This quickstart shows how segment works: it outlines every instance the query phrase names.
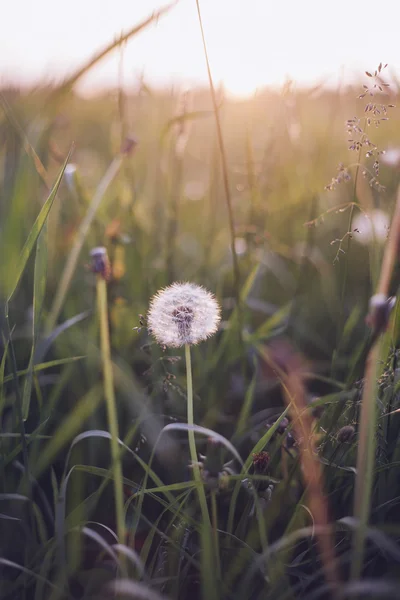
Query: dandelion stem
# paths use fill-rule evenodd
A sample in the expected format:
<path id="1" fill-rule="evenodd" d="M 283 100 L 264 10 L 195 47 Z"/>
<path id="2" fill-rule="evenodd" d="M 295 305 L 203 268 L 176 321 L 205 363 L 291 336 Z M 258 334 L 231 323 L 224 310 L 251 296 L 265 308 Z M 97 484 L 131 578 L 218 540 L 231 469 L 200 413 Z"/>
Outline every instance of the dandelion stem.
<path id="1" fill-rule="evenodd" d="M 107 291 L 106 282 L 102 274 L 97 274 L 97 296 L 100 327 L 101 347 L 102 362 L 103 366 L 104 389 L 107 407 L 109 430 L 111 437 L 111 446 L 112 464 L 114 487 L 117 530 L 117 535 L 120 543 L 124 543 L 125 531 L 122 473 L 120 458 L 118 441 L 119 437 L 115 395 L 111 357 L 109 331 L 107 300 Z"/>
<path id="2" fill-rule="evenodd" d="M 202 569 L 203 598 L 207 598 L 207 600 L 218 598 L 216 585 L 213 580 L 214 566 L 213 558 L 214 554 L 211 523 L 202 477 L 197 457 L 194 428 L 193 399 L 193 387 L 191 361 L 190 345 L 185 343 L 185 352 L 187 383 L 187 405 L 188 437 L 190 454 L 195 482 L 198 493 L 202 521 L 200 525 L 200 531 L 202 547 L 201 559 Z"/>
<path id="3" fill-rule="evenodd" d="M 195 440 L 194 425 L 193 402 L 193 388 L 192 375 L 190 345 L 185 344 L 185 353 L 187 382 L 187 418 L 189 427 L 188 434 L 190 457 L 192 462 L 194 477 L 198 487 L 200 504 L 204 521 L 206 524 L 210 524 L 210 519 L 200 470 L 198 460 Z"/>

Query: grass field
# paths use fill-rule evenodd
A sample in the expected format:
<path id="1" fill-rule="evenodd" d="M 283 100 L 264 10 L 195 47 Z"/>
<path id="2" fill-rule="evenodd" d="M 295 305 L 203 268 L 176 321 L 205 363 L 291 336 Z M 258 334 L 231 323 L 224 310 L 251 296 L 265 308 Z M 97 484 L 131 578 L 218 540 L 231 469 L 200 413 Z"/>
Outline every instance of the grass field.
<path id="1" fill-rule="evenodd" d="M 97 63 L 95 59 L 58 87 L 1 90 L 0 122 L 0 582 L 0 599 L 190 598 L 271 600 L 333 598 L 398 598 L 400 551 L 398 506 L 400 498 L 399 388 L 400 314 L 395 297 L 399 283 L 398 253 L 400 234 L 400 119 L 397 105 L 398 81 L 381 65 L 352 87 L 300 89 L 291 81 L 281 90 L 261 90 L 245 101 L 226 97 L 222 88 L 189 90 L 154 89 L 142 81 L 134 94 L 117 88 L 86 99 L 74 93 L 74 85 Z M 175 281 L 199 284 L 212 292 L 221 308 L 221 320 L 214 336 L 191 348 L 159 344 L 146 326 L 151 297 Z"/>

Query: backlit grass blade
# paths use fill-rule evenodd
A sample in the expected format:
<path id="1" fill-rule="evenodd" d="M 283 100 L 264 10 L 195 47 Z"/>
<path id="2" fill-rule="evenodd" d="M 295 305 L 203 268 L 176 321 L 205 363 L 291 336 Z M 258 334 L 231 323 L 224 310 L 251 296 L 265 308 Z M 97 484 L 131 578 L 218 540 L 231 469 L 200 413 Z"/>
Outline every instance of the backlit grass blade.
<path id="1" fill-rule="evenodd" d="M 71 150 L 70 150 L 53 187 L 38 216 L 30 232 L 23 248 L 21 252 L 15 273 L 11 281 L 7 296 L 7 302 L 10 302 L 24 271 L 29 258 L 36 242 L 45 224 L 54 201 L 60 185 L 64 172 L 66 166 L 70 158 Z"/>

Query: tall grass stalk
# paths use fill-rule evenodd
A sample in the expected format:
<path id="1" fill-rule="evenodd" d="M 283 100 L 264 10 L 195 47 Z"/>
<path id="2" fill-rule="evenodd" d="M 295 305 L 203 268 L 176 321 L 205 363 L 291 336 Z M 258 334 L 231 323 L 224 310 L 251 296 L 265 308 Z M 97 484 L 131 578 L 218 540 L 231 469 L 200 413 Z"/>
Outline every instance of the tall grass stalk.
<path id="1" fill-rule="evenodd" d="M 374 477 L 377 417 L 376 412 L 376 405 L 378 378 L 380 363 L 382 341 L 380 337 L 385 327 L 385 319 L 379 325 L 382 315 L 378 313 L 383 309 L 382 305 L 378 307 L 371 306 L 370 322 L 374 330 L 373 334 L 376 338 L 367 358 L 365 377 L 362 399 L 359 431 L 354 502 L 353 516 L 358 520 L 358 527 L 355 533 L 354 539 L 351 572 L 351 576 L 355 579 L 360 577 L 362 569 L 365 543 L 368 521 L 371 509 L 373 483 Z M 383 299 L 388 297 L 390 285 L 397 257 L 400 241 L 400 186 L 397 195 L 397 200 L 388 241 L 385 250 L 377 292 Z"/>
<path id="2" fill-rule="evenodd" d="M 331 373 L 334 378 L 336 371 L 336 367 L 339 357 L 340 340 L 339 336 L 343 330 L 345 318 L 344 315 L 344 308 L 348 277 L 349 261 L 349 257 L 352 241 L 352 235 L 347 235 L 347 244 L 344 262 L 343 275 L 340 294 L 341 294 L 341 298 L 339 310 L 339 322 L 336 347 L 333 353 Z M 354 208 L 358 205 L 357 200 L 357 185 L 361 164 L 362 151 L 363 147 L 360 146 L 358 153 L 354 178 L 352 197 L 352 203 L 351 201 L 347 230 L 347 232 L 351 232 L 351 228 L 354 214 Z M 363 134 L 364 136 L 367 124 L 366 117 L 364 120 Z"/>
<path id="3" fill-rule="evenodd" d="M 114 486 L 117 529 L 117 535 L 120 543 L 123 544 L 125 539 L 125 530 L 124 509 L 123 486 L 122 472 L 118 440 L 119 436 L 117 414 L 116 400 L 115 396 L 110 346 L 106 279 L 100 274 L 98 274 L 96 287 L 98 308 L 100 329 L 101 349 L 104 383 L 104 391 L 106 399 L 109 428 L 111 439 L 111 444 L 112 466 Z"/>
<path id="4" fill-rule="evenodd" d="M 221 159 L 222 171 L 227 208 L 230 234 L 231 248 L 233 263 L 234 287 L 235 297 L 238 310 L 239 337 L 242 342 L 242 322 L 241 311 L 240 288 L 241 281 L 239 263 L 235 245 L 235 228 L 232 201 L 229 183 L 228 172 L 228 165 L 219 111 L 208 55 L 201 14 L 199 0 L 196 0 L 197 11 L 201 33 L 203 46 L 207 69 L 209 84 L 216 124 L 219 148 Z"/>

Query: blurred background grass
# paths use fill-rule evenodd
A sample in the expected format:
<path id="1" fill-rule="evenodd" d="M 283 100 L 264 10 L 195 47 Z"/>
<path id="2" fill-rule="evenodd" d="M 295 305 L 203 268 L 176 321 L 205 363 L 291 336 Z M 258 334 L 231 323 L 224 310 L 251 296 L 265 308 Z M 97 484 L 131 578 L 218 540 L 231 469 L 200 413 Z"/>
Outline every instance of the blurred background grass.
<path id="1" fill-rule="evenodd" d="M 104 563 L 96 564 L 98 551 L 78 545 L 73 527 L 91 521 L 115 529 L 111 486 L 107 484 L 110 456 L 108 446 L 97 432 L 107 430 L 95 303 L 96 284 L 89 257 L 92 247 L 106 246 L 111 261 L 108 306 L 120 436 L 136 455 L 123 458 L 126 500 L 138 491 L 145 476 L 161 487 L 186 482 L 190 493 L 185 436 L 163 434 L 152 464 L 149 458 L 164 424 L 185 420 L 186 401 L 181 353 L 162 350 L 148 336 L 144 320 L 150 298 L 159 288 L 176 280 L 196 282 L 214 291 L 222 304 L 223 323 L 216 338 L 193 350 L 196 423 L 212 428 L 234 442 L 245 460 L 272 421 L 282 413 L 283 401 L 276 375 L 262 356 L 273 340 L 285 337 L 308 360 L 307 399 L 324 408 L 318 413 L 328 492 L 334 521 L 351 515 L 352 481 L 356 446 L 338 441 L 337 432 L 345 425 L 357 426 L 361 383 L 370 336 L 365 320 L 369 299 L 375 289 L 382 253 L 381 243 L 360 244 L 361 233 L 349 230 L 349 215 L 380 208 L 391 216 L 399 180 L 400 116 L 394 107 L 389 120 L 369 129 L 372 142 L 388 153 L 381 157 L 380 178 L 384 191 L 369 186 L 360 168 L 355 185 L 357 153 L 349 151 L 345 123 L 356 115 L 363 119 L 366 100 L 358 98 L 363 84 L 338 90 L 298 89 L 289 81 L 281 91 L 261 91 L 242 102 L 225 96 L 222 87 L 217 93 L 226 152 L 240 271 L 244 346 L 237 345 L 234 280 L 221 166 L 212 105 L 209 90 L 153 89 L 143 82 L 135 95 L 118 88 L 88 100 L 62 88 L 3 89 L 0 119 L 0 301 L 10 316 L 1 320 L 1 483 L 6 516 L 28 521 L 19 543 L 9 545 L 14 533 L 12 520 L 3 518 L 2 552 L 8 559 L 27 566 L 62 589 L 67 578 L 70 597 L 91 597 L 92 589 L 84 577 L 107 579 L 111 575 Z M 154 494 L 135 510 L 135 497 L 126 511 L 137 534 L 135 546 L 154 579 L 159 571 L 159 588 L 176 598 L 197 590 L 195 577 L 187 575 L 194 568 L 195 542 L 184 538 L 193 524 L 182 519 L 182 534 L 170 533 L 175 517 L 162 526 L 159 497 Z M 384 424 L 378 431 L 378 462 L 373 504 L 380 525 L 387 521 L 386 507 L 396 506 L 398 494 L 397 428 L 388 414 L 397 409 L 397 322 L 387 338 L 387 361 L 381 369 L 379 408 Z M 299 463 L 289 444 L 278 437 L 269 444 L 271 481 L 278 481 L 266 514 L 270 539 L 275 540 L 310 522 L 306 511 L 299 517 L 301 502 Z M 87 234 L 57 319 L 48 326 L 62 274 L 99 183 L 116 157 L 122 159 L 103 196 Z M 297 547 L 296 558 L 280 589 L 277 575 L 269 580 L 268 597 L 303 597 L 319 568 L 313 544 Z M 10 303 L 6 302 L 24 244 L 71 148 L 71 157 L 46 224 Z M 4 599 L 24 590 L 25 597 L 45 598 L 46 592 L 27 575 L 9 574 L 6 564 Z M 235 513 L 236 536 L 259 551 L 252 503 L 246 495 L 242 503 L 247 525 Z M 325 189 L 341 164 L 350 165 L 350 178 L 329 191 Z M 222 554 L 229 588 L 237 575 L 228 545 Z M 174 538 L 182 540 L 188 572 L 174 580 L 180 555 Z M 11 502 L 13 493 L 28 496 L 32 505 L 26 516 Z M 380 554 L 372 558 L 379 573 L 392 570 L 393 549 L 387 541 L 386 551 L 391 557 L 383 568 Z M 394 80 L 387 97 L 378 93 L 374 101 L 396 104 L 397 84 Z M 52 555 L 68 529 L 69 557 Z M 251 584 L 257 599 L 264 592 L 257 569 Z M 230 497 L 221 499 L 221 529 L 225 528 Z M 222 585 L 219 597 L 238 597 L 227 591 Z M 78 466 L 71 479 L 64 479 L 72 465 Z M 371 170 L 373 161 L 362 154 L 363 163 Z M 27 408 L 23 423 L 16 408 Z M 168 511 L 176 499 L 166 494 Z M 395 273 L 392 292 L 396 293 L 399 273 Z M 242 564 L 254 564 L 245 551 Z M 131 136 L 130 151 L 124 152 L 127 136 Z M 86 429 L 87 439 L 75 437 Z M 166 542 L 172 544 L 164 561 Z"/>

